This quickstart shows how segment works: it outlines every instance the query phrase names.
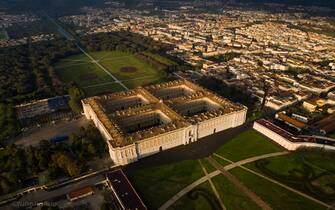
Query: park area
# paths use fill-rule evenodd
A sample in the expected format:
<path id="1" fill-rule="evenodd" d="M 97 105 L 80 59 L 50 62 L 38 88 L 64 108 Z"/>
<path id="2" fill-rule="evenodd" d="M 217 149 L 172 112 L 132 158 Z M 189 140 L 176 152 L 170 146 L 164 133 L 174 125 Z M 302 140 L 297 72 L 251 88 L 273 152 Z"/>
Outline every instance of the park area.
<path id="1" fill-rule="evenodd" d="M 329 209 L 335 202 L 335 165 L 334 160 L 335 154 L 330 152 L 311 150 L 288 152 L 262 135 L 253 130 L 247 130 L 224 144 L 209 157 L 216 161 L 227 171 L 234 176 L 247 188 L 255 194 L 273 209 L 278 210 L 286 209 L 303 210 L 310 210 Z M 127 172 L 129 178 L 149 209 L 202 209 L 217 210 L 222 209 L 222 203 L 227 210 L 246 209 L 254 210 L 261 209 L 254 201 L 231 180 L 222 174 L 211 162 L 207 156 L 202 159 L 194 160 L 184 160 L 179 162 L 152 167 L 145 167 L 133 170 Z"/>
<path id="2" fill-rule="evenodd" d="M 92 96 L 92 95 L 125 90 L 119 83 L 115 82 L 115 78 L 123 83 L 129 89 L 166 80 L 166 71 L 156 69 L 146 62 L 137 58 L 134 54 L 118 51 L 99 51 L 97 52 L 90 52 L 89 55 L 94 59 L 91 59 L 85 54 L 70 56 L 56 63 L 54 67 L 63 82 L 68 83 L 74 82 L 85 91 L 87 95 Z M 160 59 L 160 61 L 164 61 L 167 65 L 171 63 L 168 59 L 152 53 L 150 54 L 156 59 Z"/>

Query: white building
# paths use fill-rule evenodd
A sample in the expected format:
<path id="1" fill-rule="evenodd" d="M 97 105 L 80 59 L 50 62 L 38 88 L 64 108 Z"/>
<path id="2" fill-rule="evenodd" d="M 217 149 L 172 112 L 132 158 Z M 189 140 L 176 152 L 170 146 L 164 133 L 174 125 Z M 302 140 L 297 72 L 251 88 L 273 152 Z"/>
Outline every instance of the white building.
<path id="1" fill-rule="evenodd" d="M 309 148 L 321 148 L 327 150 L 335 150 L 335 142 L 333 139 L 322 137 L 312 136 L 294 135 L 283 129 L 264 119 L 259 120 L 254 122 L 253 128 L 257 131 L 261 133 L 280 145 L 290 151 L 294 151 L 300 148 L 306 147 Z"/>
<path id="2" fill-rule="evenodd" d="M 246 119 L 247 108 L 239 104 L 235 104 L 208 91 L 199 86 L 184 80 L 178 80 L 170 82 L 154 85 L 125 92 L 122 92 L 96 97 L 87 98 L 82 101 L 84 112 L 86 117 L 94 122 L 95 125 L 100 131 L 108 143 L 110 155 L 115 164 L 124 165 L 136 161 L 141 158 L 148 156 L 167 149 L 197 141 L 199 139 L 217 132 L 242 125 Z"/>

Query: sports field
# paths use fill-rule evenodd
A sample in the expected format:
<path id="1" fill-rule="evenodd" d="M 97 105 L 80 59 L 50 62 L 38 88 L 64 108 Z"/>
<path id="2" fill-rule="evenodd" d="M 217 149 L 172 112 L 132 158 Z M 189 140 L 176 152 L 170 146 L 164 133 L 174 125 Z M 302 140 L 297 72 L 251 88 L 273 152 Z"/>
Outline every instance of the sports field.
<path id="1" fill-rule="evenodd" d="M 147 63 L 135 57 L 135 55 L 129 53 L 118 51 L 101 51 L 97 52 L 91 52 L 89 53 L 101 66 L 94 62 L 87 56 L 83 54 L 70 56 L 62 60 L 54 65 L 55 68 L 62 81 L 66 83 L 74 82 L 82 88 L 89 95 L 101 94 L 107 92 L 121 91 L 125 89 L 120 84 L 116 83 L 114 79 L 110 74 L 111 74 L 115 77 L 130 89 L 140 86 L 161 81 L 166 78 L 166 73 L 163 71 L 156 70 Z M 105 70 L 100 67 L 102 66 Z"/>

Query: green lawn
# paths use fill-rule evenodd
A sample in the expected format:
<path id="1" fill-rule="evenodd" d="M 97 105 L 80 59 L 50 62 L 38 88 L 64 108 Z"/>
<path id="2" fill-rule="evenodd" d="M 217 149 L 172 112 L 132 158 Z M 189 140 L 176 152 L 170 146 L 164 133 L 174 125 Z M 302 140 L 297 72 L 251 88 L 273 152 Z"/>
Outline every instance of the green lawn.
<path id="1" fill-rule="evenodd" d="M 237 161 L 242 160 L 247 158 L 264 154 L 268 153 L 284 151 L 282 150 L 284 149 L 269 140 L 257 132 L 253 130 L 249 130 L 242 133 L 225 144 L 215 152 L 220 155 L 233 161 Z"/>
<path id="2" fill-rule="evenodd" d="M 326 153 L 314 150 L 304 151 L 305 152 L 300 151 L 283 156 L 274 157 L 248 164 L 249 165 L 246 166 L 267 176 L 277 180 L 293 188 L 303 192 L 309 195 L 325 202 L 335 202 L 335 153 Z"/>
<path id="3" fill-rule="evenodd" d="M 135 188 L 143 199 L 147 206 L 151 209 L 155 209 L 159 208 L 162 204 L 172 197 L 182 189 L 194 181 L 204 176 L 204 174 L 197 160 L 188 160 L 180 162 L 156 167 L 143 168 L 127 174 Z"/>
<path id="4" fill-rule="evenodd" d="M 239 191 L 229 180 L 222 175 L 215 176 L 212 180 L 227 210 L 240 210 L 244 209 L 253 210 L 260 210 L 256 203 L 255 203 L 251 200 L 244 194 L 240 192 Z"/>
<path id="5" fill-rule="evenodd" d="M 220 210 L 220 205 L 212 190 L 208 181 L 196 187 L 188 193 L 175 202 L 172 206 L 170 206 L 169 210 Z"/>
<path id="6" fill-rule="evenodd" d="M 201 159 L 201 162 L 204 167 L 206 170 L 208 174 L 214 171 L 216 171 L 215 167 L 214 167 L 205 159 Z"/>
<path id="7" fill-rule="evenodd" d="M 240 168 L 236 168 L 230 171 L 234 175 L 250 189 L 258 195 L 274 209 L 277 210 L 289 209 L 290 210 L 321 210 L 326 208 L 312 201 L 297 194 L 268 181 L 255 175 L 248 172 Z"/>
<path id="8" fill-rule="evenodd" d="M 224 160 L 221 158 L 214 155 L 212 155 L 213 160 L 214 159 L 223 166 L 227 166 L 227 165 L 231 164 L 231 163 L 225 160 Z"/>
<path id="9" fill-rule="evenodd" d="M 119 80 L 121 80 L 128 88 L 132 88 L 157 82 L 164 80 L 167 74 L 163 71 L 156 70 L 147 63 L 136 58 L 135 55 L 129 53 L 117 51 L 100 51 L 98 52 L 90 52 L 89 54 L 93 57 L 104 67 Z M 62 81 L 66 83 L 74 82 L 84 89 L 88 95 L 100 94 L 106 92 L 124 90 L 119 84 L 115 84 L 113 78 L 101 69 L 86 56 L 83 54 L 68 57 L 55 64 L 54 66 Z M 125 67 L 132 67 L 136 69 L 132 71 L 128 71 L 120 70 Z"/>

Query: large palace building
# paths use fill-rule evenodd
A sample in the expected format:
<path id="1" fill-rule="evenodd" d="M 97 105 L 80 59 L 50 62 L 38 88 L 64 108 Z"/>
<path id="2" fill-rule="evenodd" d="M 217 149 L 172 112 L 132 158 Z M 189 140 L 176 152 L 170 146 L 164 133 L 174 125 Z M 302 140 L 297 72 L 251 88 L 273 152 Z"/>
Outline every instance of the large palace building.
<path id="1" fill-rule="evenodd" d="M 82 101 L 84 113 L 87 119 L 91 119 L 107 141 L 110 155 L 115 164 L 124 165 L 138 160 L 139 159 L 176 146 L 188 144 L 211 134 L 241 125 L 245 122 L 246 118 L 247 108 L 241 105 L 233 103 L 197 85 L 185 80 L 177 80 L 173 81 L 139 88 L 133 90 L 88 98 Z"/>

